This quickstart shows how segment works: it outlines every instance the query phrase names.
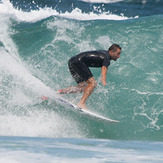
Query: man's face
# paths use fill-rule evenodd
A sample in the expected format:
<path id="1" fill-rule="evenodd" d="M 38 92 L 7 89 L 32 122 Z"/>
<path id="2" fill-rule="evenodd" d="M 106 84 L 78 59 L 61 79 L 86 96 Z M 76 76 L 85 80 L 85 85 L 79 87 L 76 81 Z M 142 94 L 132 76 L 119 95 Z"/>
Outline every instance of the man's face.
<path id="1" fill-rule="evenodd" d="M 111 58 L 115 61 L 119 58 L 120 58 L 120 55 L 121 51 L 118 47 L 117 49 L 114 53 L 113 49 L 112 51 L 110 51 Z"/>

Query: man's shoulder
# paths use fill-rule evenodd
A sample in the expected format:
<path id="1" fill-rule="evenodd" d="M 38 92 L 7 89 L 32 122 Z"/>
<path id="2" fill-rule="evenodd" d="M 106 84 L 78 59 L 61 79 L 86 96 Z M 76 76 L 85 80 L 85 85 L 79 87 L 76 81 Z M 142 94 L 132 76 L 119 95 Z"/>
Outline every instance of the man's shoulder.
<path id="1" fill-rule="evenodd" d="M 86 51 L 78 54 L 77 57 L 81 58 L 86 57 L 86 58 L 90 57 L 94 57 L 92 56 L 96 57 L 105 58 L 109 58 L 109 56 L 110 56 L 108 51 L 104 50 L 93 50 L 91 51 Z"/>
<path id="2" fill-rule="evenodd" d="M 107 59 L 109 57 L 110 58 L 109 52 L 106 50 L 97 50 L 97 54 L 98 53 L 101 55 L 105 56 Z"/>
<path id="3" fill-rule="evenodd" d="M 106 54 L 108 54 L 110 53 L 106 50 L 98 50 L 98 52 Z"/>
<path id="4" fill-rule="evenodd" d="M 86 51 L 81 53 L 101 53 L 106 54 L 110 53 L 106 50 L 94 50 L 90 51 Z"/>

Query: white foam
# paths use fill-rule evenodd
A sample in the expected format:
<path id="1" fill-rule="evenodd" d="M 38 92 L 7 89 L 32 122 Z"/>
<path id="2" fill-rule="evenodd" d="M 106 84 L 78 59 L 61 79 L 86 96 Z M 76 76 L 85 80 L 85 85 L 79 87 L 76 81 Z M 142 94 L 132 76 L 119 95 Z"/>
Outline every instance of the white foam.
<path id="1" fill-rule="evenodd" d="M 25 67 L 23 63 L 15 59 L 15 58 L 5 51 L 2 46 L 0 49 L 0 73 L 2 78 L 4 73 L 6 78 L 8 73 L 12 78 L 12 88 L 7 88 L 10 97 L 3 99 L 7 104 L 4 109 L 1 104 L 1 112 L 6 113 L 0 115 L 0 136 L 6 135 L 9 136 L 32 136 L 55 137 L 79 137 L 82 135 L 78 129 L 78 125 L 68 117 L 64 118 L 58 115 L 54 111 L 46 110 L 42 110 L 38 108 L 40 110 L 25 110 L 32 108 L 27 106 L 34 103 L 32 101 L 32 96 L 40 96 L 40 101 L 42 95 L 50 97 L 54 97 L 55 95 L 54 91 L 52 90 L 38 79 L 33 76 Z M 12 110 L 14 105 L 18 106 L 23 107 L 22 111 L 18 109 L 13 111 Z M 25 93 L 26 92 L 31 92 L 30 97 L 26 96 Z M 25 90 L 25 92 L 18 86 L 21 84 Z M 2 85 L 3 88 L 8 86 Z M 10 107 L 12 108 L 10 111 Z"/>
<path id="2" fill-rule="evenodd" d="M 2 16 L 0 19 L 3 26 L 0 26 L 0 41 L 3 46 L 0 46 L 0 80 L 4 81 L 7 83 L 0 82 L 1 97 L 2 103 L 6 103 L 5 107 L 2 105 L 0 105 L 1 112 L 4 113 L 0 115 L 0 136 L 6 135 L 11 136 L 34 136 L 57 137 L 66 137 L 73 136 L 78 137 L 82 135 L 79 132 L 77 124 L 71 121 L 68 117 L 63 119 L 63 117 L 58 115 L 53 111 L 45 110 L 26 110 L 26 108 L 30 109 L 32 107 L 28 107 L 28 105 L 33 105 L 33 97 L 39 97 L 39 102 L 42 95 L 54 98 L 56 96 L 54 90 L 53 90 L 47 86 L 40 80 L 34 76 L 32 74 L 26 67 L 26 63 L 22 62 L 19 56 L 17 48 L 10 36 L 10 26 L 8 21 L 7 23 L 8 18 L 2 19 Z M 8 87 L 5 83 L 10 84 L 4 80 L 8 78 L 8 76 L 11 77 L 11 83 L 12 87 Z M 2 96 L 7 92 L 7 98 Z M 19 106 L 22 107 L 23 109 L 19 111 Z M 13 112 L 14 106 L 18 106 Z M 34 100 L 37 104 L 38 101 Z M 29 93 L 31 95 L 25 95 Z"/>
<path id="3" fill-rule="evenodd" d="M 0 62 L 0 70 L 6 71 L 7 73 L 11 74 L 21 81 L 27 86 L 35 92 L 37 92 L 37 94 L 43 95 L 44 93 L 51 92 L 51 90 L 43 83 L 38 79 L 36 78 L 26 69 L 21 61 L 16 60 L 9 54 L 1 49 Z"/>
<path id="4" fill-rule="evenodd" d="M 105 20 L 124 20 L 129 19 L 129 18 L 122 15 L 123 16 L 117 16 L 119 15 L 112 14 L 108 11 L 109 12 L 103 12 L 99 14 L 93 13 L 94 12 L 86 13 L 82 13 L 82 12 L 79 8 L 75 8 L 71 13 L 67 12 L 66 12 L 62 14 L 61 12 L 60 16 L 62 16 L 66 18 L 68 18 L 80 20 L 100 20 L 98 19 Z"/>
<path id="5" fill-rule="evenodd" d="M 58 16 L 70 19 L 83 20 L 94 20 L 98 19 L 113 20 L 125 20 L 130 18 L 123 16 L 123 13 L 121 16 L 113 14 L 112 14 L 108 11 L 102 12 L 102 10 L 99 14 L 92 12 L 86 13 L 82 12 L 82 10 L 78 8 L 76 8 L 70 12 L 67 12 L 67 11 L 64 13 L 58 12 L 54 9 L 46 7 L 45 8 L 41 8 L 38 10 L 32 10 L 29 12 L 25 12 L 21 10 L 15 9 L 11 3 L 10 4 L 9 0 L 2 0 L 2 4 L 0 4 L 0 15 L 6 15 L 15 19 L 19 21 L 30 22 L 34 22 L 47 18 L 51 16 Z"/>
<path id="6" fill-rule="evenodd" d="M 39 137 L 81 137 L 82 134 L 79 134 L 78 127 L 76 123 L 68 118 L 69 117 L 65 118 L 62 116 L 57 115 L 54 111 L 47 110 L 43 110 L 39 109 L 41 110 L 37 110 L 25 111 L 27 112 L 26 114 L 28 115 L 14 115 L 14 113 L 9 114 L 0 116 L 0 136 L 5 136 L 3 135 L 10 136 L 20 136 Z M 22 113 L 17 113 L 20 114 Z"/>
<path id="7" fill-rule="evenodd" d="M 138 90 L 134 89 L 130 89 L 133 91 L 135 91 L 139 94 L 144 95 L 163 95 L 163 92 L 142 92 Z"/>

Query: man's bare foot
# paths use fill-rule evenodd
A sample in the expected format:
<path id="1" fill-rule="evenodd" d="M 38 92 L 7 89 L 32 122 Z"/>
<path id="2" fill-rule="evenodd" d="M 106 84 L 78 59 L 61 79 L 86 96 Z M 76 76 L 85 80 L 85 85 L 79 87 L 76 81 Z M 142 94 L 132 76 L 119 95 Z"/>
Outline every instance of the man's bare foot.
<path id="1" fill-rule="evenodd" d="M 82 104 L 80 101 L 78 104 L 78 108 L 79 107 L 83 109 L 87 109 L 85 104 Z"/>

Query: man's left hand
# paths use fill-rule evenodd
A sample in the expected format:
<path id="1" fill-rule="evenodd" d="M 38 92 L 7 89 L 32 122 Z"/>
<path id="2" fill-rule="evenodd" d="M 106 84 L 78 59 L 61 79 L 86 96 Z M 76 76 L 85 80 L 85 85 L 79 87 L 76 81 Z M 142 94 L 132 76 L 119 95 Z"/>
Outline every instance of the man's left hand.
<path id="1" fill-rule="evenodd" d="M 106 86 L 106 80 L 102 78 L 101 81 L 104 86 Z"/>

